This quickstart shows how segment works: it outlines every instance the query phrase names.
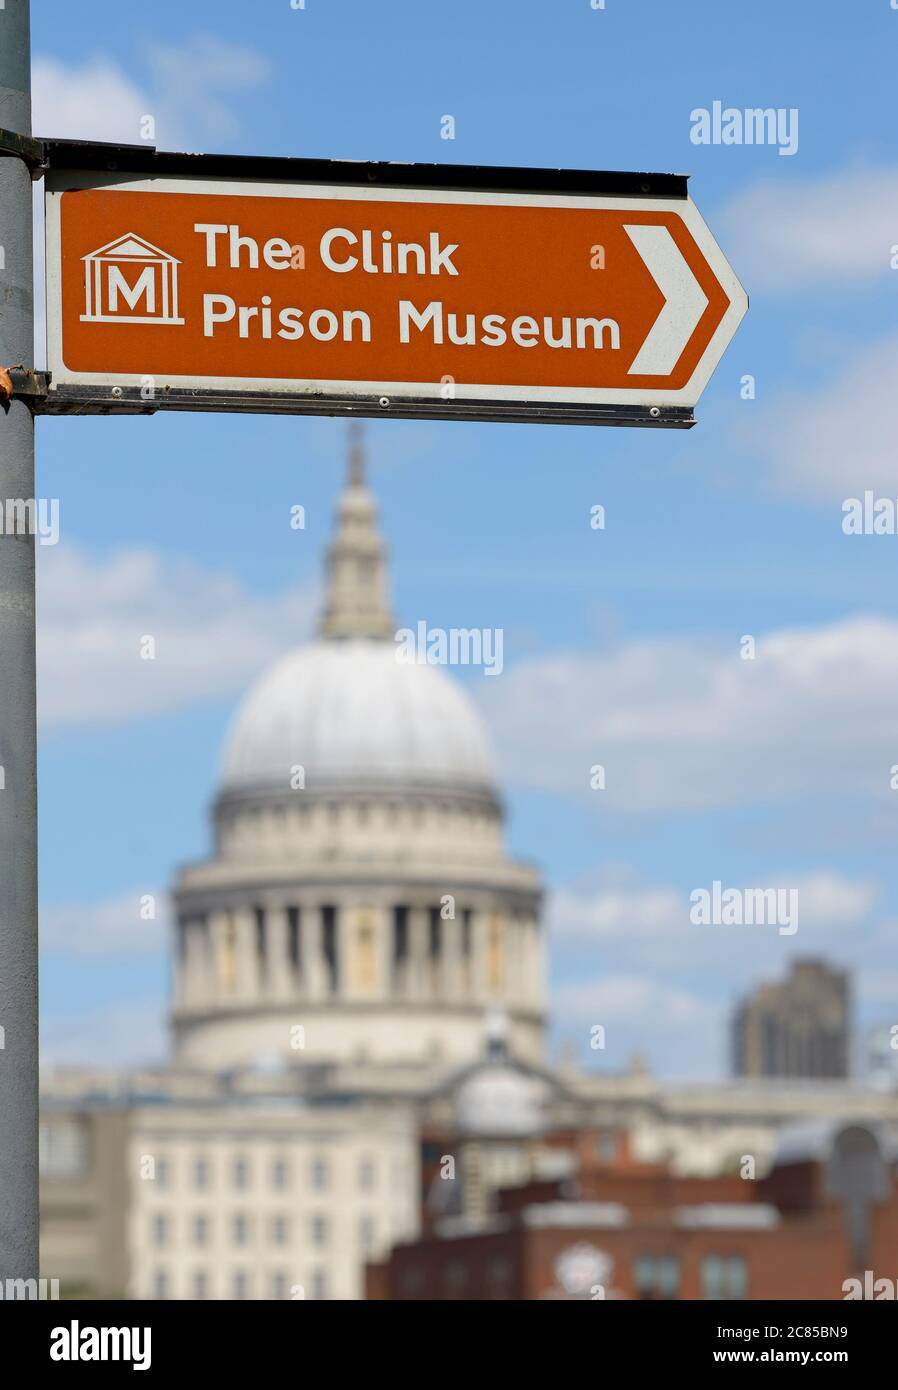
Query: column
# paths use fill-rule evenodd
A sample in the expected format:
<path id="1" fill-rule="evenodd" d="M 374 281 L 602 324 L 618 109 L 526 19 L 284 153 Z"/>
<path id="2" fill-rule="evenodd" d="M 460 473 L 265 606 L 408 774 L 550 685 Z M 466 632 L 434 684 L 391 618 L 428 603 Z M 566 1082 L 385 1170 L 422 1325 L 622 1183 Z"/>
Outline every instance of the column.
<path id="1" fill-rule="evenodd" d="M 482 1005 L 487 999 L 486 980 L 486 939 L 488 919 L 488 913 L 477 907 L 472 910 L 471 926 L 471 1001 Z"/>
<path id="2" fill-rule="evenodd" d="M 220 910 L 209 914 L 208 920 L 209 938 L 209 950 L 211 970 L 211 998 L 218 1004 L 234 997 L 236 986 L 237 965 L 236 956 L 231 944 L 231 924 L 229 912 Z"/>
<path id="3" fill-rule="evenodd" d="M 528 1000 L 536 1009 L 543 1008 L 546 977 L 545 940 L 539 916 L 535 915 L 528 919 L 528 931 L 530 943 L 530 970 L 528 982 Z"/>
<path id="4" fill-rule="evenodd" d="M 298 978 L 295 974 L 289 951 L 287 906 L 283 904 L 266 906 L 266 933 L 267 971 L 265 981 L 265 993 L 268 998 L 284 1002 L 296 998 L 298 994 Z"/>
<path id="5" fill-rule="evenodd" d="M 494 908 L 484 914 L 484 948 L 485 952 L 484 965 L 484 988 L 487 1001 L 500 1002 L 507 998 L 509 977 L 508 944 L 508 923 L 504 913 Z"/>
<path id="6" fill-rule="evenodd" d="M 233 912 L 233 920 L 236 936 L 236 952 L 237 974 L 235 998 L 245 1002 L 258 999 L 260 991 L 260 974 L 256 942 L 256 922 L 255 913 L 252 907 L 240 907 Z"/>
<path id="7" fill-rule="evenodd" d="M 303 966 L 306 999 L 312 1001 L 321 1001 L 328 997 L 327 980 L 327 972 L 322 950 L 322 917 L 320 903 L 304 901 L 300 904 Z"/>
<path id="8" fill-rule="evenodd" d="M 203 967 L 203 941 L 204 919 L 200 917 L 186 917 L 179 921 L 178 931 L 183 932 L 182 947 L 178 960 L 177 977 L 178 981 L 177 1002 L 182 1007 L 196 1008 L 203 1003 L 204 986 Z"/>
<path id="9" fill-rule="evenodd" d="M 512 912 L 508 917 L 507 937 L 508 974 L 505 997 L 510 1007 L 519 1008 L 525 1004 L 527 987 L 528 965 L 527 949 L 528 945 L 526 919 L 518 912 Z"/>

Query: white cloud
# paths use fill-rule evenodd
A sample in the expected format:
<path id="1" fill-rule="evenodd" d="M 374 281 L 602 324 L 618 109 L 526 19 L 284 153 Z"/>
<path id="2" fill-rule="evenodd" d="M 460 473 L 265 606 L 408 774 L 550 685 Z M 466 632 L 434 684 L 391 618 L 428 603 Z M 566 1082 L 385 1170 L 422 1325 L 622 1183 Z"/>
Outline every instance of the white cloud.
<path id="1" fill-rule="evenodd" d="M 814 179 L 787 178 L 755 184 L 732 199 L 715 220 L 727 252 L 743 282 L 754 289 L 790 290 L 820 284 L 855 284 L 890 273 L 891 246 L 898 244 L 898 168 L 873 168 L 842 171 Z"/>
<path id="2" fill-rule="evenodd" d="M 883 1005 L 890 1010 L 886 1016 L 890 1022 L 895 1019 L 898 1008 L 898 968 L 889 962 L 894 960 L 894 942 L 889 958 L 875 969 L 864 973 L 861 978 L 859 996 L 873 1010 Z"/>
<path id="3" fill-rule="evenodd" d="M 52 57 L 36 55 L 32 70 L 32 127 L 39 137 L 139 143 L 141 137 L 140 120 L 151 111 L 151 100 L 146 90 L 141 88 L 115 63 L 99 57 L 79 65 L 70 65 Z"/>
<path id="4" fill-rule="evenodd" d="M 123 957 L 158 955 L 170 949 L 170 903 L 165 892 L 152 892 L 142 888 L 110 900 L 87 904 L 40 904 L 41 953 L 56 957 L 101 958 L 106 962 Z M 151 896 L 154 900 L 154 916 L 148 920 L 144 915 L 151 907 L 145 900 Z"/>
<path id="5" fill-rule="evenodd" d="M 604 949 L 607 943 L 644 958 L 644 952 L 654 944 L 669 945 L 678 934 L 697 939 L 690 917 L 689 893 L 630 882 L 611 881 L 591 893 L 560 889 L 551 899 L 550 921 L 554 939 L 562 943 L 597 942 Z M 849 928 L 868 916 L 878 896 L 877 886 L 867 881 L 850 879 L 829 870 L 801 874 L 779 871 L 760 880 L 724 882 L 724 887 L 743 888 L 769 887 L 790 888 L 797 892 L 800 927 L 813 930 L 818 941 L 821 930 Z M 694 885 L 710 890 L 711 880 Z"/>
<path id="6" fill-rule="evenodd" d="M 253 49 L 227 42 L 211 35 L 199 35 L 180 47 L 153 45 L 148 52 L 156 109 L 160 112 L 158 144 L 167 143 L 166 129 L 185 132 L 193 148 L 223 147 L 219 142 L 237 135 L 243 124 L 235 96 L 264 85 L 271 72 L 269 61 Z"/>
<path id="7" fill-rule="evenodd" d="M 897 761 L 894 712 L 898 701 L 898 621 L 861 615 L 821 627 L 782 629 L 758 638 L 756 660 L 740 659 L 737 633 L 728 648 L 695 639 L 637 641 L 596 656 L 569 652 L 514 665 L 479 695 L 493 728 L 506 779 L 515 784 L 591 799 L 593 806 L 609 812 L 694 810 L 781 801 L 809 794 L 887 793 L 889 769 Z M 606 790 L 589 791 L 590 768 L 597 763 L 605 767 Z"/>
<path id="8" fill-rule="evenodd" d="M 597 893 L 585 895 L 569 890 L 560 890 L 552 896 L 550 918 L 553 934 L 562 939 L 590 941 L 614 939 L 626 936 L 632 939 L 656 939 L 667 934 L 688 917 L 687 897 L 669 888 L 656 888 L 630 884 L 609 885 Z"/>
<path id="9" fill-rule="evenodd" d="M 833 506 L 834 524 L 841 526 L 841 504 L 847 497 L 861 497 L 866 488 L 894 499 L 898 496 L 898 452 L 894 446 L 898 433 L 898 337 L 890 337 L 877 341 L 852 358 L 839 374 L 815 388 L 783 394 L 746 436 L 754 450 L 764 461 L 775 489 L 812 502 L 827 501 L 838 505 Z M 894 233 L 898 240 L 898 216 Z"/>
<path id="10" fill-rule="evenodd" d="M 174 562 L 151 550 L 122 550 L 107 560 L 96 560 L 74 546 L 63 543 L 55 547 L 38 547 L 38 704 L 41 727 L 118 722 L 170 712 L 205 699 L 218 699 L 236 693 L 274 659 L 306 634 L 314 601 L 312 590 L 297 590 L 274 597 L 249 595 L 232 577 L 209 573 L 186 561 Z M 141 659 L 141 638 L 155 638 L 155 660 Z"/>
<path id="11" fill-rule="evenodd" d="M 161 1000 L 145 999 L 105 1005 L 66 1013 L 54 1012 L 51 1018 L 42 1018 L 40 1044 L 41 1068 L 92 1066 L 124 1068 L 162 1061 L 168 1053 L 168 1045 L 164 1006 Z"/>
<path id="12" fill-rule="evenodd" d="M 562 1037 L 567 1041 L 580 1040 L 580 1060 L 609 1071 L 621 1069 L 637 1055 L 647 1061 L 651 1071 L 684 1078 L 705 1076 L 718 1072 L 723 1064 L 725 1039 L 723 1010 L 685 989 L 635 974 L 611 973 L 559 986 L 552 994 L 553 1017 L 563 1020 Z M 604 1048 L 590 1048 L 591 1030 L 597 1024 L 605 1029 Z"/>
<path id="13" fill-rule="evenodd" d="M 580 883 L 554 892 L 549 900 L 548 921 L 554 959 L 563 972 L 572 962 L 612 963 L 615 971 L 626 970 L 657 977 L 666 985 L 682 980 L 699 981 L 716 999 L 725 988 L 740 989 L 763 972 L 777 976 L 790 956 L 826 953 L 842 956 L 866 951 L 871 959 L 892 960 L 895 944 L 869 921 L 879 896 L 878 885 L 827 870 L 804 873 L 783 872 L 732 878 L 713 868 L 698 881 L 683 891 L 603 874 L 597 882 Z M 726 888 L 778 888 L 797 892 L 797 931 L 789 936 L 772 924 L 732 926 L 694 924 L 690 918 L 690 891 L 711 888 L 715 878 Z"/>
<path id="14" fill-rule="evenodd" d="M 747 882 L 725 878 L 724 887 L 791 886 L 798 891 L 798 931 L 793 937 L 780 936 L 775 926 L 697 926 L 689 920 L 689 893 L 667 886 L 654 886 L 630 876 L 603 874 L 596 883 L 579 883 L 552 894 L 547 908 L 556 984 L 552 992 L 552 1016 L 559 1037 L 576 1045 L 582 1059 L 611 1070 L 623 1066 L 634 1051 L 645 1055 L 656 1074 L 705 1077 L 727 1071 L 728 1023 L 734 1003 L 763 980 L 783 980 L 795 958 L 821 957 L 855 971 L 856 992 L 867 1012 L 889 996 L 877 986 L 881 974 L 894 975 L 895 933 L 873 919 L 879 893 L 876 885 L 826 870 L 803 874 L 777 873 Z M 605 1048 L 591 1049 L 591 1029 L 598 1024 L 605 1030 Z"/>
<path id="15" fill-rule="evenodd" d="M 849 879 L 838 873 L 827 870 L 808 875 L 778 875 L 780 882 L 792 885 L 797 889 L 801 922 L 809 924 L 818 932 L 834 928 L 841 934 L 855 926 L 870 913 L 878 897 L 878 887 L 869 881 Z"/>
<path id="16" fill-rule="evenodd" d="M 242 122 L 236 97 L 265 83 L 271 68 L 266 58 L 248 47 L 199 34 L 180 46 L 153 44 L 147 51 L 147 75 L 139 82 L 111 60 L 97 57 L 77 65 L 44 55 L 35 56 L 32 75 L 33 129 L 43 137 L 140 143 L 142 139 L 161 148 L 201 148 L 221 137 L 232 137 L 241 130 Z M 148 137 L 141 125 L 147 115 L 155 122 L 155 136 Z"/>

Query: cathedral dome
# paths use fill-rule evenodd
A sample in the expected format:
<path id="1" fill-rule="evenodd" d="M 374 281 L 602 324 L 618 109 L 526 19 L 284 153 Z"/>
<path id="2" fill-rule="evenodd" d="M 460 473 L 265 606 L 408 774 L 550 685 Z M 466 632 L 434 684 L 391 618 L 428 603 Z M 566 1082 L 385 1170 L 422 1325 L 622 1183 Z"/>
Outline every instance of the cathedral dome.
<path id="1" fill-rule="evenodd" d="M 287 653 L 248 693 L 236 714 L 224 751 L 221 784 L 223 792 L 288 786 L 292 767 L 304 768 L 306 789 L 369 784 L 434 785 L 462 788 L 492 788 L 495 778 L 488 738 L 480 716 L 464 692 L 440 670 L 432 666 L 400 664 L 394 642 L 353 637 L 343 641 L 321 640 Z"/>
<path id="2" fill-rule="evenodd" d="M 509 860 L 504 843 L 504 818 L 484 723 L 468 694 L 441 667 L 417 662 L 422 642 L 432 655 L 426 623 L 399 632 L 389 602 L 386 548 L 377 525 L 377 500 L 366 486 L 359 424 L 352 421 L 349 471 L 327 552 L 325 590 L 317 638 L 288 652 L 259 678 L 239 705 L 224 746 L 217 797 L 212 806 L 214 853 L 207 861 L 182 867 L 176 890 L 177 948 L 173 1018 L 179 1058 L 188 1066 L 267 1069 L 275 1055 L 290 1065 L 413 1066 L 429 1074 L 463 1063 L 480 1051 L 481 1015 L 489 1006 L 507 1015 L 510 1043 L 524 1057 L 539 1057 L 543 1030 L 540 883 L 534 867 Z M 488 1076 L 467 1095 L 467 1123 L 485 1123 L 484 1108 L 495 1098 L 507 1133 L 529 1121 L 528 1097 L 504 1074 Z M 303 1019 L 297 1045 L 295 1019 Z"/>
<path id="3" fill-rule="evenodd" d="M 328 550 L 326 590 L 318 640 L 288 653 L 254 685 L 239 707 L 224 748 L 220 785 L 223 795 L 289 790 L 294 768 L 303 768 L 303 786 L 310 791 L 380 786 L 419 790 L 493 792 L 495 776 L 485 724 L 465 693 L 437 667 L 402 662 L 387 593 L 386 549 L 378 531 L 376 501 L 365 484 L 362 444 L 355 424 L 350 454 L 348 483 L 339 500 L 337 528 Z"/>

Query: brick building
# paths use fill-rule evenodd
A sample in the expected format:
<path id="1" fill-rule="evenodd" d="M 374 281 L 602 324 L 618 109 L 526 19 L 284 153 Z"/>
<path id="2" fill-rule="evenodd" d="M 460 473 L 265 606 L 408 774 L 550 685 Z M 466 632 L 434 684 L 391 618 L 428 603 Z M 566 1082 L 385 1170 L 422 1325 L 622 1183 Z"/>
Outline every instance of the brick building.
<path id="1" fill-rule="evenodd" d="M 824 1124 L 784 1132 L 770 1172 L 754 1180 L 747 1154 L 743 1176 L 683 1177 L 661 1164 L 640 1164 L 631 1155 L 626 1134 L 595 1131 L 546 1135 L 542 1147 L 568 1159 L 569 1175 L 536 1179 L 496 1192 L 491 1210 L 479 1218 L 452 1215 L 424 1222 L 425 1234 L 413 1243 L 396 1246 L 386 1263 L 368 1268 L 367 1295 L 373 1299 L 407 1300 L 558 1299 L 843 1299 L 843 1281 L 871 1270 L 873 1278 L 898 1275 L 898 1170 L 876 1132 L 868 1126 Z"/>

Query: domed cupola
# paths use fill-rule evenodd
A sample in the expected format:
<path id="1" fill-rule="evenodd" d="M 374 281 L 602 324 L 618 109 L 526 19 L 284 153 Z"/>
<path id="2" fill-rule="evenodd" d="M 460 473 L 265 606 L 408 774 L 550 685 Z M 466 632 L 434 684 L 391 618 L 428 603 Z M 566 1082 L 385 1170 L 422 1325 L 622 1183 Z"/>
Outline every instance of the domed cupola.
<path id="1" fill-rule="evenodd" d="M 386 562 L 386 548 L 377 529 L 377 509 L 375 499 L 365 485 L 361 422 L 352 421 L 347 484 L 339 503 L 337 529 L 327 553 L 327 595 L 320 626 L 321 637 L 336 639 L 392 639 L 396 625 L 388 609 Z"/>
<path id="2" fill-rule="evenodd" d="M 263 675 L 240 703 L 225 744 L 213 812 L 214 848 L 210 859 L 182 868 L 176 887 L 178 945 L 173 1020 L 179 1057 L 189 1064 L 227 1068 L 269 1054 L 294 1062 L 361 1061 L 456 1065 L 477 1054 L 483 1011 L 493 1005 L 507 1010 L 515 1051 L 536 1058 L 542 1041 L 542 944 L 539 878 L 532 866 L 508 860 L 487 729 L 473 701 L 441 668 L 402 660 L 389 604 L 385 545 L 378 531 L 376 502 L 365 484 L 361 437 L 354 424 L 346 484 L 326 558 L 326 595 L 317 638 L 289 652 Z M 302 1047 L 295 1051 L 296 1020 L 301 1019 Z"/>
<path id="3" fill-rule="evenodd" d="M 348 482 L 339 502 L 336 532 L 327 552 L 327 584 L 318 640 L 290 651 L 253 686 L 239 707 L 225 745 L 220 783 L 223 798 L 288 794 L 301 776 L 303 789 L 311 793 L 376 789 L 478 794 L 495 803 L 495 770 L 483 719 L 460 687 L 435 666 L 400 663 L 387 596 L 386 548 L 377 528 L 377 505 L 364 480 L 364 460 L 358 427 L 354 421 Z"/>

